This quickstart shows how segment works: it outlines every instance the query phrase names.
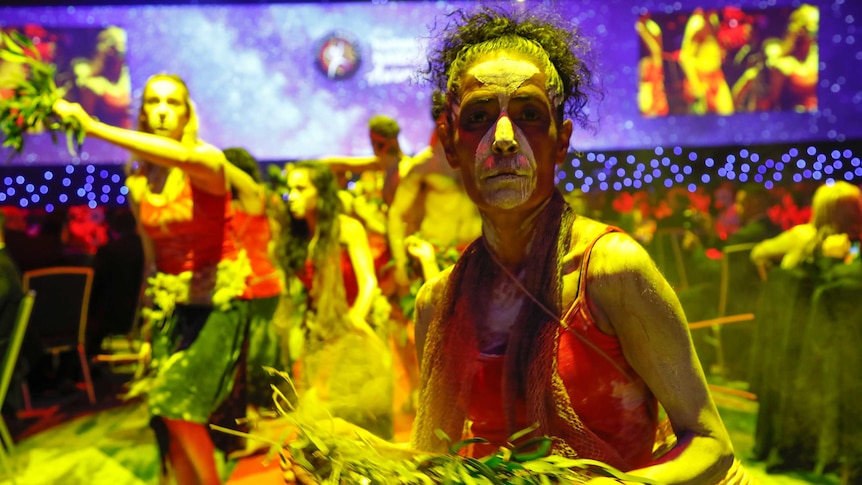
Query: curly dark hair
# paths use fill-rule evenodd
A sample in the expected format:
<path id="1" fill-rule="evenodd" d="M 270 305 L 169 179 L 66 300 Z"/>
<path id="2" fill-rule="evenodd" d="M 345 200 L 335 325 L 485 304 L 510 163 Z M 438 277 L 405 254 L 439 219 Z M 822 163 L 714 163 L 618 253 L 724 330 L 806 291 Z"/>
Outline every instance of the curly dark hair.
<path id="1" fill-rule="evenodd" d="M 528 56 L 536 61 L 545 71 L 549 78 L 549 88 L 555 90 L 560 102 L 557 111 L 558 119 L 569 117 L 583 126 L 590 125 L 585 107 L 591 91 L 597 92 L 591 68 L 586 64 L 590 50 L 586 40 L 573 25 L 566 25 L 561 19 L 550 13 L 506 11 L 502 8 L 481 7 L 471 13 L 459 9 L 451 13 L 441 35 L 432 35 L 438 42 L 430 53 L 427 66 L 424 73 L 435 89 L 447 93 L 450 100 L 457 101 L 460 96 L 460 81 L 464 70 L 479 57 L 495 50 L 507 50 Z M 547 68 L 553 66 L 558 78 Z"/>

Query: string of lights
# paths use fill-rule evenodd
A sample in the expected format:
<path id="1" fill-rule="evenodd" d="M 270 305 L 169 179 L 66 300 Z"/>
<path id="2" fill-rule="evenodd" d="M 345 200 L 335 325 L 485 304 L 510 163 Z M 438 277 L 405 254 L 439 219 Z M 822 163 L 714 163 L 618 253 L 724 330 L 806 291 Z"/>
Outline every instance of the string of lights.
<path id="1" fill-rule="evenodd" d="M 692 192 L 725 181 L 763 184 L 767 189 L 810 181 L 826 183 L 832 180 L 843 180 L 853 183 L 862 183 L 862 140 L 839 143 L 804 143 L 775 145 L 708 147 L 657 147 L 651 150 L 627 151 L 587 151 L 573 157 L 557 171 L 557 184 L 563 192 L 623 191 L 656 190 L 683 187 Z M 127 189 L 124 184 L 125 177 L 123 164 L 91 164 L 82 163 L 62 166 L 19 167 L 15 166 L 0 167 L 0 205 L 12 205 L 24 208 L 42 208 L 50 212 L 61 206 L 86 205 L 92 208 L 100 205 L 117 206 L 126 204 Z M 283 164 L 285 160 L 265 162 Z"/>

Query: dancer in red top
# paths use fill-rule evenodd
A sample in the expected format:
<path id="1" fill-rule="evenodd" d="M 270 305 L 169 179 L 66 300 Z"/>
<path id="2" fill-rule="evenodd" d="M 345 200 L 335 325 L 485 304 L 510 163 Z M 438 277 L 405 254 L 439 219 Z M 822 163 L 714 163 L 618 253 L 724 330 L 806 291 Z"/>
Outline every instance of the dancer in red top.
<path id="1" fill-rule="evenodd" d="M 600 460 L 663 484 L 714 484 L 730 479 L 746 483 L 695 356 L 683 311 L 673 291 L 638 242 L 606 225 L 574 214 L 555 188 L 555 167 L 566 161 L 573 125 L 566 115 L 585 122 L 584 108 L 591 85 L 590 71 L 579 54 L 583 45 L 576 29 L 535 17 L 535 12 L 517 14 L 483 9 L 472 15 L 453 15 L 429 59 L 430 78 L 448 94 L 445 116 L 437 126 L 449 163 L 461 171 L 466 190 L 483 217 L 483 235 L 467 249 L 457 263 L 424 285 L 417 299 L 416 341 L 421 373 L 420 400 L 411 444 L 422 451 L 445 451 L 448 446 L 435 432 L 439 428 L 457 442 L 473 422 L 498 445 L 525 424 L 538 424 L 534 434 L 551 436 L 554 454 Z M 663 406 L 677 439 L 674 448 L 656 460 L 651 453 L 656 440 L 657 405 Z M 493 399 L 495 410 L 477 405 L 477 400 Z M 476 380 L 497 397 L 481 396 Z M 593 478 L 590 483 L 620 483 L 606 478 Z"/>
<path id="2" fill-rule="evenodd" d="M 307 289 L 307 307 L 303 322 L 305 337 L 301 365 L 300 407 L 309 412 L 318 411 L 325 418 L 327 410 L 332 415 L 361 426 L 385 438 L 391 438 L 393 433 L 392 412 L 393 379 L 390 354 L 387 345 L 381 336 L 387 336 L 388 306 L 377 285 L 372 256 L 365 230 L 359 221 L 343 214 L 334 175 L 327 166 L 318 162 L 298 162 L 287 165 L 288 210 L 280 222 L 282 230 L 279 240 L 278 256 L 287 278 L 297 277 Z"/>
<path id="3" fill-rule="evenodd" d="M 245 249 L 251 265 L 251 272 L 247 284 L 247 295 L 249 302 L 248 352 L 246 363 L 246 381 L 250 418 L 254 419 L 257 408 L 272 408 L 273 404 L 271 385 L 279 385 L 283 380 L 266 372 L 263 367 L 281 368 L 279 339 L 274 325 L 273 318 L 284 290 L 283 275 L 273 262 L 272 253 L 274 249 L 273 233 L 270 222 L 268 194 L 265 189 L 257 160 L 243 148 L 234 147 L 223 150 L 227 160 L 252 178 L 256 184 L 254 192 L 233 191 L 234 225 L 236 236 L 241 246 Z"/>
<path id="4" fill-rule="evenodd" d="M 232 221 L 231 186 L 247 192 L 255 187 L 253 179 L 226 161 L 222 151 L 197 139 L 197 118 L 185 83 L 178 76 L 161 74 L 151 77 L 144 88 L 139 120 L 140 132 L 103 124 L 90 117 L 79 105 L 60 100 L 53 107 L 60 116 L 78 118 L 87 134 L 130 150 L 135 159 L 127 179 L 130 203 L 140 226 L 145 253 L 151 303 L 148 308 L 143 359 L 152 349 L 151 373 L 134 388 L 145 393 L 154 430 L 164 459 L 163 473 L 171 472 L 179 484 L 220 484 L 212 440 L 206 427 L 211 415 L 231 392 L 247 323 L 246 280 L 252 269 L 244 251 L 237 246 Z"/>

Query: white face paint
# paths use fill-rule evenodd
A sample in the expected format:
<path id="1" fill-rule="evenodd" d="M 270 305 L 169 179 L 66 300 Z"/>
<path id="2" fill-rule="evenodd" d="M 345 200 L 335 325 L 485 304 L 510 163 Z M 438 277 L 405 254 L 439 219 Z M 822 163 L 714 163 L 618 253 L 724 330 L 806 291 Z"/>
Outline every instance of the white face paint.
<path id="1" fill-rule="evenodd" d="M 503 209 L 510 209 L 518 206 L 526 201 L 536 188 L 536 162 L 533 152 L 526 137 L 517 125 L 513 124 L 508 113 L 510 99 L 522 84 L 540 72 L 537 66 L 530 62 L 510 59 L 504 56 L 477 64 L 469 69 L 467 74 L 473 76 L 487 88 L 496 93 L 500 108 L 499 117 L 484 136 L 477 147 L 474 163 L 476 180 L 480 193 L 488 204 Z"/>

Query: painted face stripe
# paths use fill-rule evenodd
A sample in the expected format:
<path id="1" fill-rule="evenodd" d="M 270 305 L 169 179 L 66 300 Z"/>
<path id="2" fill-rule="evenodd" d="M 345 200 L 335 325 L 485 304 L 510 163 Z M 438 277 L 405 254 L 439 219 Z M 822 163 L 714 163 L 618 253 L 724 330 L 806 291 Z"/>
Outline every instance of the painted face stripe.
<path id="1" fill-rule="evenodd" d="M 466 73 L 473 76 L 486 87 L 495 92 L 499 100 L 500 115 L 479 142 L 474 157 L 475 171 L 486 200 L 495 205 L 502 207 L 513 207 L 525 202 L 536 188 L 536 164 L 534 154 L 527 138 L 517 125 L 513 123 L 508 114 L 509 103 L 513 95 L 524 83 L 540 72 L 537 66 L 527 61 L 515 60 L 503 56 L 476 64 Z M 499 170 L 514 171 L 523 177 L 516 190 L 487 187 L 487 192 L 483 188 L 485 175 L 492 175 Z M 512 156 L 506 157 L 495 156 L 494 149 L 495 142 L 505 145 L 517 142 L 518 150 Z"/>

